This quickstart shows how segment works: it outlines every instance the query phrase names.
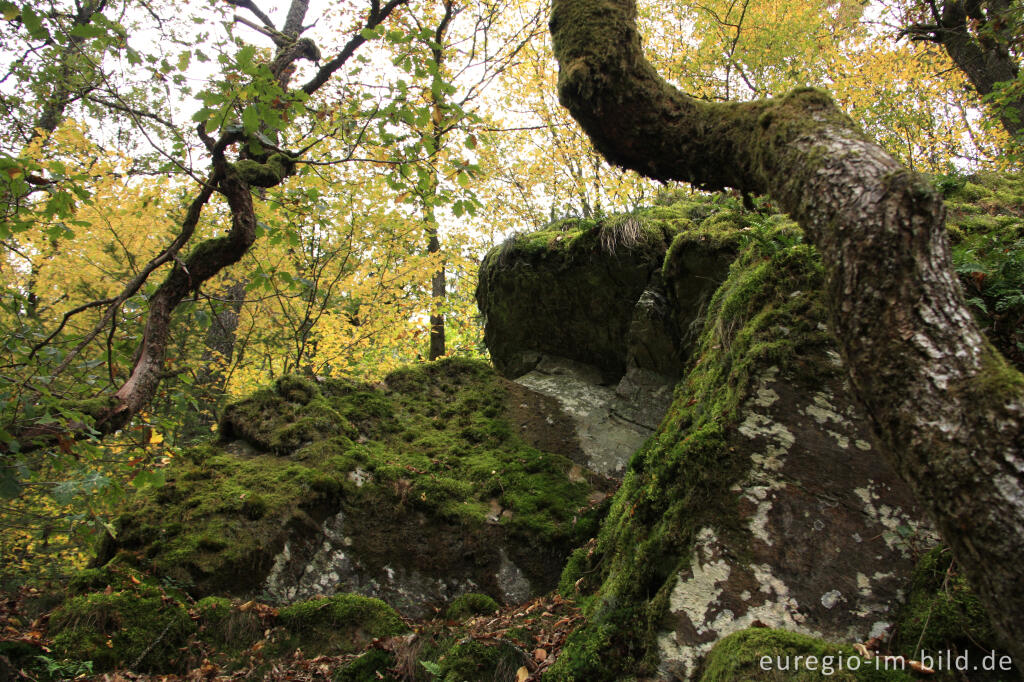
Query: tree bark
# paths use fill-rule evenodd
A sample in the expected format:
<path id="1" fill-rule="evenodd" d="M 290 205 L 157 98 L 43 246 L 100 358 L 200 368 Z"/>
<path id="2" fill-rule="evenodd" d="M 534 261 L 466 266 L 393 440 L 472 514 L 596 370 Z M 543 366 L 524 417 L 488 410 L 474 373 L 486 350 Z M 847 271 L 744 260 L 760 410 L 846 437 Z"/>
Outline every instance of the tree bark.
<path id="1" fill-rule="evenodd" d="M 867 139 L 822 91 L 803 89 L 776 100 L 715 104 L 694 100 L 667 84 L 644 58 L 635 22 L 635 0 L 553 0 L 551 26 L 558 63 L 560 99 L 609 161 L 659 180 L 683 180 L 708 189 L 736 188 L 746 192 L 769 193 L 801 226 L 820 253 L 826 268 L 831 323 L 856 395 L 869 415 L 878 441 L 950 545 L 1017 662 L 1024 660 L 1024 378 L 990 346 L 971 318 L 950 261 L 942 200 L 926 181 L 902 167 L 887 153 Z"/>
<path id="2" fill-rule="evenodd" d="M 431 361 L 446 356 L 446 329 L 443 308 L 446 297 L 446 280 L 445 267 L 443 262 L 431 277 L 431 304 L 429 346 L 428 356 Z M 428 254 L 434 255 L 441 252 L 437 223 L 433 201 L 436 197 L 439 183 L 438 169 L 431 164 L 430 171 L 431 175 L 427 191 L 421 196 L 424 206 L 423 213 L 425 229 L 428 239 Z M 443 0 L 444 12 L 434 32 L 434 39 L 431 48 L 431 56 L 439 74 L 442 70 L 445 57 L 445 47 L 448 29 L 457 12 L 453 0 Z M 443 95 L 431 89 L 430 95 L 431 116 L 430 132 L 426 134 L 434 150 L 433 157 L 440 153 L 446 132 L 441 123 L 445 119 L 446 102 Z"/>
<path id="3" fill-rule="evenodd" d="M 984 97 L 994 92 L 1001 83 L 1012 83 L 1019 75 L 1019 65 L 1009 50 L 1014 31 L 1018 29 L 1011 14 L 1010 0 L 944 0 L 940 8 L 934 3 L 930 3 L 935 23 L 912 25 L 903 30 L 902 35 L 908 35 L 911 40 L 932 42 L 943 46 L 954 63 L 966 76 L 977 92 Z M 1004 128 L 1018 142 L 1024 142 L 1024 97 L 1016 96 L 994 106 L 996 114 Z"/>

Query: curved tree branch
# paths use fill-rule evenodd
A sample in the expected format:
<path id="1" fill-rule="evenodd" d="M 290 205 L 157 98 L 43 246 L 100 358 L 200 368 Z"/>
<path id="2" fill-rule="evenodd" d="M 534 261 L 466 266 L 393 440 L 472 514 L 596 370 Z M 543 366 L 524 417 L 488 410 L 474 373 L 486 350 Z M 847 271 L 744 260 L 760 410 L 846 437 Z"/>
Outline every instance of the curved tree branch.
<path id="1" fill-rule="evenodd" d="M 950 544 L 1017 661 L 1024 657 L 1024 379 L 988 343 L 971 318 L 950 263 L 942 200 L 924 180 L 900 166 L 889 154 L 867 139 L 822 91 L 799 90 L 779 99 L 742 103 L 709 104 L 687 97 L 661 79 L 644 57 L 635 24 L 635 0 L 553 0 L 551 27 L 559 70 L 559 97 L 608 160 L 660 180 L 684 180 L 706 188 L 734 187 L 749 192 L 768 193 L 797 220 L 820 253 L 828 274 L 827 296 L 833 330 L 842 351 L 855 393 L 870 417 L 878 441 Z"/>

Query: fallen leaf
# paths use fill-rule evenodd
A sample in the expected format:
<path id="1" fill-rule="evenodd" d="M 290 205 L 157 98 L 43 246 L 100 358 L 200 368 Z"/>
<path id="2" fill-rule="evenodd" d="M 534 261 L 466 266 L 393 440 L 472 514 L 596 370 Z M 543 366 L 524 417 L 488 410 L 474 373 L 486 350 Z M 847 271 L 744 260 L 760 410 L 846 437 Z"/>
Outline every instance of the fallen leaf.
<path id="1" fill-rule="evenodd" d="M 516 677 L 516 682 L 524 682 L 528 679 L 529 675 L 528 669 L 524 665 L 517 670 Z"/>
<path id="2" fill-rule="evenodd" d="M 533 653 L 534 660 L 539 663 L 545 661 L 547 657 L 547 651 L 542 648 L 537 648 Z"/>
<path id="3" fill-rule="evenodd" d="M 911 669 L 917 672 L 925 674 L 934 674 L 935 670 L 922 664 L 920 661 L 912 660 L 907 663 Z"/>

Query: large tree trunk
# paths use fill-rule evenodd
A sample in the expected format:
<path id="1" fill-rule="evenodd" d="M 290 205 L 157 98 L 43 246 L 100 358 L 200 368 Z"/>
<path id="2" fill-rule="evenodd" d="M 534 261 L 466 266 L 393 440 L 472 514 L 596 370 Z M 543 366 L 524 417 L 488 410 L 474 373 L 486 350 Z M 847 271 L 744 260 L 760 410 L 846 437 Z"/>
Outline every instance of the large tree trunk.
<path id="1" fill-rule="evenodd" d="M 709 104 L 687 97 L 661 79 L 642 54 L 633 0 L 553 0 L 551 28 L 560 69 L 560 99 L 609 160 L 653 178 L 683 180 L 711 189 L 730 187 L 770 195 L 794 217 L 819 250 L 827 270 L 832 329 L 841 348 L 856 395 L 867 410 L 881 446 L 932 517 L 992 615 L 995 626 L 1018 661 L 1024 657 L 1024 379 L 991 347 L 971 318 L 950 263 L 942 200 L 924 180 L 900 166 L 890 155 L 864 137 L 823 91 L 799 90 L 779 99 L 742 103 Z"/>

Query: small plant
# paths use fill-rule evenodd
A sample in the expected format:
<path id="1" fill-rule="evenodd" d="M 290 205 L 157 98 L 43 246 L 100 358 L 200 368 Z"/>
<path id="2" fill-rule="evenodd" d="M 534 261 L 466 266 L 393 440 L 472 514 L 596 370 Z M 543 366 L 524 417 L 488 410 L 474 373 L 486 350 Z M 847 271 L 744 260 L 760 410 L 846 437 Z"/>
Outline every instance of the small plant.
<path id="1" fill-rule="evenodd" d="M 752 245 L 762 256 L 767 257 L 795 246 L 803 242 L 803 234 L 799 229 L 792 227 L 782 228 L 776 216 L 765 216 L 754 212 L 745 216 L 746 225 L 740 237 L 740 245 L 744 248 Z"/>
<path id="2" fill-rule="evenodd" d="M 979 322 L 998 349 L 1019 365 L 1024 361 L 1024 239 L 1012 229 L 984 234 L 970 235 L 953 250 L 954 266 L 965 288 L 968 304 L 972 307 Z"/>
<path id="3" fill-rule="evenodd" d="M 44 666 L 51 679 L 57 680 L 74 679 L 80 676 L 93 674 L 93 661 L 57 660 L 44 655 L 35 656 Z"/>

